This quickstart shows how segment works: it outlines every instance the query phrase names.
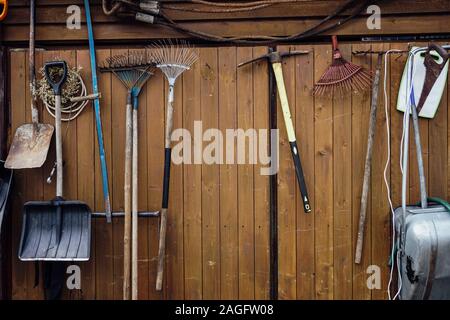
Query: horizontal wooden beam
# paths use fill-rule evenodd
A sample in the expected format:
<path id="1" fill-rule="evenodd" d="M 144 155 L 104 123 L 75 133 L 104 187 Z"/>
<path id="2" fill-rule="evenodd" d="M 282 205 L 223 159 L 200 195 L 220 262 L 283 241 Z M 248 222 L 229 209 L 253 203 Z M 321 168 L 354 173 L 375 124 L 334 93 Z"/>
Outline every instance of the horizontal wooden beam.
<path id="1" fill-rule="evenodd" d="M 279 4 L 262 9 L 248 12 L 218 13 L 213 14 L 214 21 L 221 20 L 265 19 L 288 18 L 302 18 L 323 17 L 330 14 L 346 1 L 338 0 L 318 0 L 286 4 Z M 412 3 L 410 0 L 385 0 L 380 2 L 380 6 L 382 15 L 428 14 L 450 13 L 450 0 L 417 0 Z M 38 24 L 44 24 L 65 23 L 67 16 L 66 10 L 68 5 L 77 4 L 83 8 L 82 1 L 67 1 L 61 0 L 51 5 L 47 3 L 41 4 L 37 7 L 37 15 L 36 20 Z M 189 12 L 174 10 L 164 10 L 173 20 L 180 21 L 192 21 L 211 20 L 211 13 Z M 8 17 L 3 24 L 28 24 L 29 18 L 29 11 L 28 6 L 21 6 L 11 7 Z M 104 14 L 100 5 L 97 0 L 95 5 L 91 4 L 91 9 L 94 23 L 109 22 L 119 21 L 117 17 L 109 17 Z M 189 5 L 182 5 L 191 8 L 204 9 L 208 7 L 201 5 Z M 84 22 L 84 11 L 81 16 Z M 181 2 L 175 2 L 177 5 Z"/>
<path id="2" fill-rule="evenodd" d="M 355 19 L 335 30 L 325 33 L 324 35 L 334 34 L 356 36 L 386 34 L 390 35 L 450 33 L 449 15 L 432 15 L 422 16 L 418 15 L 404 16 L 382 17 L 381 30 L 368 30 L 365 18 Z M 182 25 L 200 31 L 223 36 L 267 35 L 278 36 L 284 36 L 301 32 L 316 24 L 320 19 L 284 19 L 282 20 L 262 20 L 257 23 L 242 21 L 220 21 L 213 23 L 208 22 L 182 23 Z M 119 23 L 115 24 L 107 23 L 101 23 L 94 26 L 95 37 L 99 41 L 142 40 L 166 38 L 185 37 L 171 29 L 157 26 L 138 23 L 128 24 Z M 87 32 L 84 25 L 80 30 L 69 30 L 63 25 L 38 25 L 36 32 L 36 41 L 82 41 L 87 40 Z M 28 26 L 22 25 L 16 26 L 4 25 L 4 41 L 8 42 L 19 41 L 27 41 L 29 31 Z"/>

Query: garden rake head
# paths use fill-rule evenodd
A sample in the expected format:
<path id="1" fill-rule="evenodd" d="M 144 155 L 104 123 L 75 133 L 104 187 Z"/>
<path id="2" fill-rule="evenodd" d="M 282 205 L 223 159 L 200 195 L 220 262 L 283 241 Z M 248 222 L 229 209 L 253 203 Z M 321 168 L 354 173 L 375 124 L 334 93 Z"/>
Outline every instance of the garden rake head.
<path id="1" fill-rule="evenodd" d="M 153 75 L 153 71 L 155 64 L 151 61 L 143 50 L 137 51 L 126 54 L 117 55 L 107 58 L 99 68 L 101 72 L 112 72 L 123 84 L 128 90 L 130 95 L 132 91 L 140 91 L 148 79 Z"/>
<path id="2" fill-rule="evenodd" d="M 322 95 L 333 94 L 337 92 L 342 95 L 347 92 L 352 90 L 358 92 L 363 91 L 371 86 L 372 78 L 371 72 L 359 66 L 345 60 L 342 55 L 338 47 L 337 36 L 332 36 L 333 54 L 333 61 L 330 67 L 325 72 L 316 84 L 315 83 L 313 94 L 318 96 Z"/>
<path id="3" fill-rule="evenodd" d="M 192 49 L 189 44 L 183 41 L 173 43 L 170 41 L 166 42 L 159 42 L 148 47 L 152 49 L 150 53 L 151 58 L 155 63 L 157 68 L 158 68 L 165 74 L 170 86 L 174 86 L 176 80 L 184 71 L 189 70 L 192 65 L 197 61 L 198 55 Z"/>

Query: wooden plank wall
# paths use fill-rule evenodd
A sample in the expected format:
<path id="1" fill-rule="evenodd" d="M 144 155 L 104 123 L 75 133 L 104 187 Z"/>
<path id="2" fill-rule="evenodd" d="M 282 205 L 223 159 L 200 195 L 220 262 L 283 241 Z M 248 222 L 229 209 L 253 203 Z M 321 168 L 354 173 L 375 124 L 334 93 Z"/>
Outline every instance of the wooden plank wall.
<path id="1" fill-rule="evenodd" d="M 300 150 L 313 207 L 312 214 L 304 215 L 281 113 L 278 117 L 280 139 L 280 166 L 278 180 L 279 238 L 279 299 L 386 299 L 391 224 L 383 178 L 387 141 L 383 100 L 380 99 L 365 247 L 362 264 L 356 267 L 353 261 L 368 125 L 370 93 L 348 95 L 343 98 L 311 97 L 312 86 L 331 61 L 331 45 L 279 46 L 279 49 L 310 49 L 310 54 L 286 60 L 283 64 L 287 89 L 298 137 Z M 154 289 L 159 221 L 140 219 L 139 299 L 269 299 L 269 178 L 259 174 L 260 165 L 183 164 L 173 166 L 164 291 L 158 294 Z M 194 121 L 202 121 L 203 129 L 268 128 L 268 67 L 263 61 L 237 70 L 237 64 L 267 52 L 265 47 L 196 47 L 201 60 L 176 83 L 175 128 L 185 128 L 194 133 Z M 140 96 L 139 122 L 140 172 L 139 210 L 159 210 L 161 201 L 163 162 L 164 102 L 168 84 L 158 72 L 149 82 Z M 66 198 L 86 201 L 95 212 L 103 210 L 100 174 L 93 112 L 89 105 L 78 119 L 71 123 L 64 141 Z M 82 292 L 65 293 L 66 299 L 120 299 L 122 290 L 123 222 L 117 218 L 111 226 L 101 219 L 94 222 L 91 262 L 81 264 L 83 275 Z M 34 288 L 34 265 L 17 261 L 22 205 L 27 200 L 52 199 L 55 186 L 44 183 L 54 158 L 53 150 L 43 169 L 20 171 L 15 173 L 12 207 L 12 299 L 41 299 L 41 288 Z M 119 81 L 108 74 L 100 74 L 100 88 L 102 92 L 102 115 L 114 211 L 123 210 L 124 106 L 126 92 Z M 448 198 L 448 150 L 450 146 L 447 107 L 450 101 L 446 90 L 436 118 L 430 121 L 421 120 L 424 155 L 430 195 Z M 395 109 L 396 97 L 406 57 L 391 56 L 388 61 L 388 84 L 392 160 L 388 172 L 394 206 L 400 205 L 399 149 L 402 117 Z M 10 58 L 11 133 L 21 124 L 30 121 L 27 78 L 27 58 L 25 52 L 11 52 Z M 55 56 L 63 57 L 73 66 L 80 66 L 86 83 L 90 84 L 89 53 L 84 49 L 38 53 L 38 65 Z M 407 44 L 358 44 L 342 43 L 342 52 L 350 59 L 352 50 L 407 49 Z M 382 274 L 382 289 L 368 290 L 366 269 L 371 265 L 380 266 Z M 418 175 L 414 170 L 410 175 L 409 202 L 418 201 Z M 354 62 L 374 70 L 375 57 L 352 57 Z M 99 60 L 130 49 L 102 49 L 97 52 Z M 48 112 L 42 112 L 42 122 L 53 122 Z M 415 169 L 415 158 L 411 157 L 411 168 Z"/>

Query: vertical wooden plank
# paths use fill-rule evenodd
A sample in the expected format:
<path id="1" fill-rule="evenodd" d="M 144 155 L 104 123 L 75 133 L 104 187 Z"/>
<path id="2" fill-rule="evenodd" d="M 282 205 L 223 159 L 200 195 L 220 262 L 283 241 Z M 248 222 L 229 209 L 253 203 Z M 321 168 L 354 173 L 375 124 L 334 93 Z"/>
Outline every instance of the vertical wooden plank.
<path id="1" fill-rule="evenodd" d="M 315 233 L 316 299 L 333 299 L 333 204 L 333 123 L 332 119 L 333 113 L 333 106 L 331 97 L 327 96 L 315 97 L 315 209 Z M 316 47 L 315 54 L 315 81 L 317 82 L 320 77 L 329 65 L 331 54 L 331 47 L 328 45 L 321 45 Z"/>
<path id="2" fill-rule="evenodd" d="M 239 295 L 238 276 L 239 271 L 238 250 L 238 211 L 237 198 L 238 200 L 237 167 L 235 164 L 229 164 L 225 162 L 229 150 L 225 148 L 225 152 L 221 151 L 224 162 L 220 167 L 220 232 L 221 254 L 220 258 L 221 262 L 221 299 L 238 299 Z M 219 70 L 220 74 L 219 81 L 219 127 L 224 136 L 227 129 L 235 129 L 237 124 L 236 85 L 236 47 L 227 47 L 225 48 L 219 48 Z M 234 146 L 232 150 L 236 155 L 236 147 Z"/>
<path id="3" fill-rule="evenodd" d="M 262 164 L 261 153 L 270 155 L 269 138 L 270 140 L 270 130 L 268 130 L 270 109 L 269 108 L 268 61 L 262 61 L 253 65 L 253 76 L 254 108 L 253 112 L 254 120 L 254 127 L 258 133 L 258 164 L 254 166 L 254 197 L 255 231 L 255 299 L 269 299 L 270 282 L 270 265 L 269 234 L 270 230 L 269 221 L 270 200 L 269 189 L 269 176 L 263 174 L 263 168 L 267 169 L 272 164 Z M 255 47 L 253 50 L 253 56 L 258 57 L 268 52 L 268 47 Z M 267 144 L 262 144 L 261 130 L 267 130 L 266 138 Z"/>
<path id="4" fill-rule="evenodd" d="M 11 251 L 10 250 L 12 269 L 12 291 L 11 298 L 14 300 L 22 300 L 27 298 L 27 278 L 32 275 L 27 272 L 28 265 L 18 260 L 18 254 L 22 221 L 22 207 L 25 200 L 23 190 L 26 185 L 25 174 L 24 170 L 17 170 L 14 175 L 11 203 L 12 228 Z M 11 92 L 10 96 L 11 100 L 11 133 L 15 132 L 18 127 L 26 122 L 25 107 L 26 109 L 25 98 L 27 85 L 26 82 L 26 65 L 25 67 L 26 56 L 25 52 L 12 52 L 10 55 L 10 84 Z M 10 137 L 10 144 L 12 140 Z"/>
<path id="5" fill-rule="evenodd" d="M 353 264 L 352 253 L 353 249 L 352 244 L 352 139 L 352 121 L 351 92 L 342 96 L 335 96 L 333 102 L 333 117 L 334 121 L 333 130 L 333 166 L 334 192 L 334 299 L 343 300 L 348 300 L 352 299 L 352 272 Z M 342 44 L 340 49 L 344 57 L 351 57 L 351 44 Z"/>
<path id="6" fill-rule="evenodd" d="M 147 191 L 148 181 L 147 167 L 148 161 L 148 144 L 147 127 L 149 122 L 147 116 L 149 107 L 155 107 L 153 106 L 148 106 L 148 89 L 153 77 L 152 76 L 141 90 L 138 101 L 139 105 L 138 110 L 138 191 L 138 212 L 147 211 L 147 199 L 148 195 Z M 148 218 L 139 218 L 138 221 L 138 300 L 148 300 L 149 296 L 150 288 L 152 285 L 149 280 L 149 236 L 148 231 L 150 222 Z"/>
<path id="7" fill-rule="evenodd" d="M 368 128 L 370 109 L 370 90 L 365 90 L 364 92 L 352 94 L 352 168 L 353 172 L 352 181 L 352 214 L 353 218 L 352 247 L 353 254 L 352 261 L 354 261 L 354 251 L 356 246 L 357 230 L 359 221 L 362 187 L 364 173 L 365 157 L 367 149 L 367 144 Z M 371 230 L 372 226 L 371 219 L 371 192 L 369 192 L 367 211 L 365 239 L 361 262 L 359 265 L 354 264 L 353 271 L 353 298 L 362 300 L 365 299 L 371 299 L 371 292 L 366 286 L 367 275 L 366 271 L 371 262 Z M 364 67 L 370 70 L 371 56 L 353 56 L 352 61 L 353 63 Z M 353 51 L 361 50 L 362 51 L 371 49 L 371 45 L 361 44 L 356 44 L 351 47 Z"/>
<path id="8" fill-rule="evenodd" d="M 146 106 L 147 104 L 147 125 L 146 129 L 147 141 L 147 150 L 143 151 L 147 153 L 147 184 L 146 188 L 147 194 L 147 201 L 148 209 L 156 211 L 161 210 L 162 187 L 164 159 L 164 124 L 165 114 L 164 110 L 165 102 L 164 85 L 166 81 L 164 75 L 160 72 L 156 72 L 147 85 Z M 149 299 L 154 300 L 160 299 L 163 297 L 162 293 L 155 290 L 157 264 L 159 233 L 159 219 L 152 219 L 148 221 L 148 235 L 147 233 L 149 264 L 148 276 L 149 288 Z"/>
<path id="9" fill-rule="evenodd" d="M 315 133 L 314 122 L 314 99 L 311 93 L 314 85 L 314 47 L 308 45 L 296 46 L 296 50 L 301 50 L 310 51 L 310 53 L 296 57 L 296 114 L 296 133 L 298 141 L 298 145 L 311 203 L 314 204 L 315 194 L 315 189 L 314 185 L 315 181 L 314 144 Z M 302 200 L 297 187 L 297 299 L 302 300 L 315 300 L 315 243 L 314 234 L 315 206 L 312 207 L 312 212 L 305 215 L 303 207 Z"/>
<path id="10" fill-rule="evenodd" d="M 391 214 L 387 194 L 387 190 L 384 181 L 384 173 L 387 157 L 387 151 L 388 143 L 387 139 L 384 91 L 384 55 L 381 68 L 378 98 L 377 115 L 377 123 L 374 143 L 372 167 L 371 187 L 372 193 L 372 264 L 381 268 L 381 288 L 372 290 L 372 299 L 380 300 L 387 299 L 387 287 L 389 276 L 389 268 L 387 262 L 389 258 L 391 244 L 389 240 L 391 231 L 390 224 L 390 218 Z M 389 44 L 373 44 L 372 50 L 386 51 L 390 48 Z M 375 54 L 372 58 L 372 69 L 374 74 L 378 58 Z M 388 167 L 387 176 L 388 182 L 390 181 L 389 177 L 390 171 Z M 388 97 L 390 92 L 388 91 Z"/>
<path id="11" fill-rule="evenodd" d="M 184 230 L 183 225 L 183 165 L 172 163 L 170 187 L 170 195 L 167 242 L 167 264 L 168 298 L 172 300 L 176 299 L 180 300 L 184 298 L 184 267 L 183 244 L 183 234 Z M 175 87 L 174 116 L 174 120 L 173 129 L 183 128 L 183 80 L 180 76 Z M 172 147 L 176 144 L 180 142 L 172 142 Z"/>
<path id="12" fill-rule="evenodd" d="M 112 174 L 113 186 L 112 191 L 113 197 L 113 201 L 112 205 L 113 211 L 124 211 L 124 170 L 125 130 L 125 107 L 127 99 L 127 90 L 117 77 L 112 77 L 112 89 L 113 97 L 111 106 L 112 118 L 112 128 L 114 128 L 112 139 Z M 124 250 L 123 241 L 124 223 L 123 219 L 113 219 L 113 259 L 114 299 L 119 300 L 123 299 L 123 262 Z M 113 49 L 111 55 L 125 54 L 129 51 L 125 49 Z"/>
<path id="13" fill-rule="evenodd" d="M 25 179 L 26 183 L 24 187 L 25 201 L 38 200 L 42 200 L 43 194 L 43 181 L 44 183 L 42 168 L 37 168 L 33 169 L 27 169 L 23 170 L 25 174 Z M 35 287 L 34 283 L 35 281 L 34 277 L 35 271 L 35 264 L 31 262 L 26 262 L 28 275 L 27 280 L 28 292 L 27 299 L 36 300 L 43 298 L 43 292 L 40 287 Z M 25 123 L 31 123 L 31 94 L 29 84 L 29 57 L 27 51 L 26 56 L 26 85 L 24 89 L 25 93 L 26 106 L 25 107 Z M 36 54 L 35 63 L 37 70 L 42 66 L 42 57 L 40 54 Z M 35 104 L 38 108 L 39 99 Z M 27 188 L 27 186 L 34 186 L 31 188 Z"/>
<path id="14" fill-rule="evenodd" d="M 208 213 L 202 216 L 202 223 L 203 273 L 203 299 L 218 299 L 220 296 L 220 254 L 219 219 L 220 215 L 219 210 L 219 166 L 216 164 L 202 165 L 202 212 Z M 218 63 L 217 59 L 218 55 L 217 49 L 213 48 L 206 48 L 201 50 L 200 62 L 201 68 L 201 116 L 203 123 L 203 130 L 214 129 L 218 128 Z M 206 151 L 209 141 L 203 144 L 205 150 L 204 155 L 207 154 L 213 156 L 214 152 L 209 153 Z M 213 137 L 211 143 L 218 137 Z M 215 153 L 219 152 L 216 148 Z"/>
<path id="15" fill-rule="evenodd" d="M 43 199 L 48 200 L 54 199 L 56 194 L 56 176 L 57 175 L 53 176 L 53 180 L 51 184 L 46 183 L 45 181 L 50 173 L 56 161 L 56 146 L 55 142 L 56 138 L 55 133 L 53 133 L 52 141 L 48 152 L 47 159 L 42 168 L 43 170 L 43 175 L 44 179 L 43 184 Z M 43 105 L 39 98 L 39 105 L 43 107 L 39 109 L 41 122 L 55 126 L 55 120 L 53 116 L 49 114 L 49 113 Z M 42 55 L 42 66 L 47 62 L 52 61 L 56 59 L 56 57 L 60 57 L 59 51 L 45 51 L 41 53 Z M 37 68 L 36 70 L 37 80 L 39 81 L 44 76 L 40 69 L 42 68 Z M 39 289 L 43 294 L 43 280 L 42 273 L 41 271 Z M 63 299 L 67 299 L 67 292 L 63 290 Z M 62 133 L 65 134 L 65 128 L 64 124 L 62 127 Z M 34 276 L 34 270 L 30 275 Z M 64 173 L 66 169 L 64 166 Z M 63 147 L 64 150 L 64 144 Z"/>
<path id="16" fill-rule="evenodd" d="M 296 205 L 297 183 L 292 157 L 281 107 L 278 96 L 278 113 L 277 115 L 280 138 L 280 152 L 279 156 L 280 160 L 278 196 L 278 216 L 279 250 L 279 299 L 292 300 L 296 299 L 296 281 L 297 271 L 296 266 L 297 262 L 296 253 Z M 296 115 L 295 104 L 296 106 L 295 85 L 295 58 L 287 58 L 282 61 L 283 66 L 284 80 L 293 121 L 295 126 Z M 285 46 L 278 46 L 277 51 L 289 51 L 291 47 Z"/>
<path id="17" fill-rule="evenodd" d="M 96 236 L 95 246 L 96 276 L 95 274 L 96 286 L 96 298 L 103 300 L 110 300 L 114 298 L 114 284 L 115 280 L 114 275 L 113 242 L 113 224 L 107 224 L 105 220 L 94 221 L 94 228 Z M 113 75 L 110 73 L 102 73 L 98 72 L 99 90 L 102 94 L 102 99 L 100 100 L 101 110 L 101 116 L 107 166 L 108 170 L 109 186 L 111 201 L 114 199 L 113 186 L 113 177 L 119 173 L 114 172 L 113 161 L 112 128 L 112 115 L 113 111 L 112 80 Z M 102 187 L 102 180 L 98 146 L 98 142 L 96 137 L 94 141 L 95 153 L 94 165 L 95 177 L 95 211 L 101 212 L 105 211 Z M 97 50 L 97 62 L 101 63 L 111 56 L 111 50 L 107 49 Z"/>
<path id="18" fill-rule="evenodd" d="M 63 159 L 64 163 L 63 175 L 64 179 L 63 194 L 64 198 L 69 200 L 78 199 L 78 172 L 77 161 L 78 157 L 77 138 L 78 133 L 77 126 L 78 120 L 75 119 L 69 122 L 62 122 L 61 130 L 62 138 Z M 62 59 L 66 62 L 69 69 L 76 68 L 76 50 L 61 50 L 54 52 L 52 60 Z M 62 299 L 76 299 L 80 297 L 78 292 L 72 290 L 68 290 L 64 285 L 63 290 Z M 56 185 L 56 174 L 52 183 Z M 53 199 L 55 195 L 47 199 Z"/>
<path id="19" fill-rule="evenodd" d="M 202 182 L 202 168 L 200 164 L 184 165 L 184 253 L 185 257 L 184 261 L 185 277 L 185 299 L 202 299 L 203 295 L 202 244 L 202 194 L 201 190 Z M 201 71 L 203 68 L 202 61 L 198 61 L 191 69 L 184 74 L 183 79 L 183 88 L 184 126 L 191 134 L 194 134 L 194 121 L 201 121 L 201 107 L 199 102 L 201 94 Z M 193 136 L 193 152 L 197 148 L 202 148 L 202 142 L 195 140 Z M 201 53 L 198 49 L 196 53 Z M 209 215 L 209 210 L 206 211 Z"/>
<path id="20" fill-rule="evenodd" d="M 245 150 L 243 146 L 237 146 L 237 152 L 245 152 L 245 164 L 238 164 L 238 200 L 239 246 L 239 299 L 254 299 L 254 211 L 253 176 L 253 165 L 249 164 L 250 157 L 248 155 L 250 151 L 250 145 L 248 141 L 255 138 L 251 131 L 246 137 Z M 237 69 L 237 89 L 238 129 L 246 131 L 253 128 L 253 74 L 252 76 L 253 64 Z M 252 48 L 237 48 L 237 64 L 252 59 Z"/>
<path id="21" fill-rule="evenodd" d="M 78 200 L 83 201 L 93 210 L 95 203 L 95 163 L 94 144 L 96 140 L 94 136 L 95 132 L 95 127 L 93 107 L 91 101 L 89 103 L 78 117 L 76 123 L 78 135 L 76 141 L 77 157 L 76 162 L 78 183 L 77 187 L 78 195 Z M 80 264 L 82 276 L 82 296 L 79 298 L 90 300 L 95 299 L 95 267 L 96 263 L 95 258 L 95 245 L 96 233 L 92 231 L 91 240 L 91 257 L 90 261 Z M 80 74 L 86 84 L 88 92 L 92 92 L 91 73 L 89 52 L 86 50 L 81 50 L 77 52 L 77 61 L 76 65 L 80 70 Z M 94 167 L 94 174 L 91 173 Z"/>

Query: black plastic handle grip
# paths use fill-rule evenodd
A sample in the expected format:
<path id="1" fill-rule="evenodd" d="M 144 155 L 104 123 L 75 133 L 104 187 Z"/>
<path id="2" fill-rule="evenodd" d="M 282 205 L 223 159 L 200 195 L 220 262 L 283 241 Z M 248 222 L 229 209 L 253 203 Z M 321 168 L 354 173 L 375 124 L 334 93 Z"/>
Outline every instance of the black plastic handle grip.
<path id="1" fill-rule="evenodd" d="M 162 209 L 166 209 L 168 208 L 169 196 L 170 176 L 171 158 L 171 149 L 166 147 L 165 152 L 165 164 L 164 168 L 163 189 Z"/>
<path id="2" fill-rule="evenodd" d="M 68 71 L 67 70 L 67 65 L 65 61 L 51 61 L 53 62 L 48 62 L 44 64 L 45 76 L 47 80 L 47 81 L 52 88 L 54 92 L 55 95 L 61 95 L 61 92 L 62 86 L 66 80 Z M 63 73 L 60 78 L 58 82 L 53 80 L 50 74 L 50 69 L 52 68 L 59 68 L 63 70 Z"/>
<path id="3" fill-rule="evenodd" d="M 297 179 L 299 186 L 300 191 L 302 198 L 305 213 L 309 213 L 312 211 L 309 198 L 305 179 L 298 150 L 297 142 L 293 141 L 295 142 L 290 142 L 290 145 L 294 163 L 296 174 Z"/>

